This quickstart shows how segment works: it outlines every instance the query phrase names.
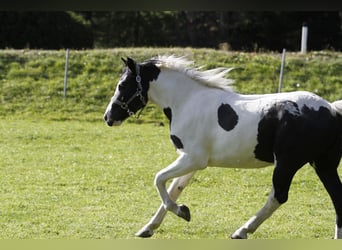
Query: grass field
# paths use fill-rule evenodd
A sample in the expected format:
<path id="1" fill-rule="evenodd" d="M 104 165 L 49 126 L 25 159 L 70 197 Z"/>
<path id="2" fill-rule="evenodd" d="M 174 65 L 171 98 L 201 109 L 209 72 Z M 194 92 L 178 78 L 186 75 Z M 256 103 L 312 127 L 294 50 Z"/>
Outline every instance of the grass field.
<path id="1" fill-rule="evenodd" d="M 51 239 L 55 238 L 70 239 L 132 239 L 136 231 L 146 223 L 159 205 L 160 200 L 153 185 L 154 174 L 173 160 L 176 154 L 168 138 L 168 128 L 151 124 L 125 124 L 114 129 L 107 127 L 102 122 L 53 121 L 6 119 L 0 122 L 1 163 L 0 194 L 1 200 L 0 239 Z M 192 221 L 188 223 L 169 213 L 164 223 L 153 237 L 159 239 L 169 238 L 174 239 L 224 239 L 259 209 L 265 201 L 270 188 L 272 167 L 256 170 L 245 170 L 210 168 L 197 173 L 191 184 L 185 191 L 179 201 L 188 205 L 192 213 Z M 331 238 L 334 230 L 334 212 L 328 196 L 310 166 L 305 166 L 294 178 L 289 201 L 250 238 L 283 239 L 296 238 Z"/>
<path id="2" fill-rule="evenodd" d="M 0 200 L 0 239 L 136 239 L 134 235 L 150 218 L 160 204 L 160 199 L 153 185 L 154 174 L 178 157 L 169 140 L 169 129 L 160 111 L 152 103 L 147 107 L 139 121 L 132 118 L 120 127 L 108 128 L 102 120 L 102 114 L 112 94 L 122 66 L 120 56 L 130 55 L 138 59 L 145 59 L 153 55 L 167 52 L 177 54 L 184 53 L 209 68 L 220 66 L 237 67 L 230 77 L 237 79 L 236 88 L 246 93 L 274 92 L 277 88 L 280 55 L 232 53 L 201 49 L 127 49 L 71 52 L 68 97 L 63 99 L 64 51 L 0 51 L 0 74 Z M 271 186 L 272 167 L 262 169 L 250 170 L 210 168 L 197 173 L 179 200 L 191 209 L 192 220 L 189 224 L 170 213 L 153 237 L 157 239 L 226 239 L 264 204 Z M 295 176 L 290 193 L 289 201 L 258 229 L 251 239 L 309 239 L 314 238 L 331 239 L 334 233 L 335 215 L 328 195 L 310 167 L 306 166 Z M 317 52 L 305 56 L 289 53 L 284 90 L 300 89 L 313 90 L 330 100 L 342 99 L 341 77 L 342 53 L 332 52 Z"/>

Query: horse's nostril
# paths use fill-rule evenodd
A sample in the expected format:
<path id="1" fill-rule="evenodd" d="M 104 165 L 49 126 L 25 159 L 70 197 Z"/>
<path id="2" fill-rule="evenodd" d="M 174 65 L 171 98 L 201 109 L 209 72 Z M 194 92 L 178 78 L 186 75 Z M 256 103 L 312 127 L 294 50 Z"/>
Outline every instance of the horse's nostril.
<path id="1" fill-rule="evenodd" d="M 106 114 L 105 114 L 103 118 L 104 118 L 105 121 L 107 121 L 107 117 L 108 118 Z"/>

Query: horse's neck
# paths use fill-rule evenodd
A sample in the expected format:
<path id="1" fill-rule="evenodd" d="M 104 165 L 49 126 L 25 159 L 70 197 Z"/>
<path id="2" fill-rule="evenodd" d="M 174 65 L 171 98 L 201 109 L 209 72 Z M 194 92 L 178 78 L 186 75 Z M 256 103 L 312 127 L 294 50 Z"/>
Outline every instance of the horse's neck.
<path id="1" fill-rule="evenodd" d="M 180 72 L 169 70 L 163 70 L 159 75 L 157 80 L 150 84 L 149 96 L 151 100 L 162 108 L 178 106 L 187 101 L 192 96 L 197 92 L 202 90 L 206 87 L 198 83 L 186 75 Z"/>

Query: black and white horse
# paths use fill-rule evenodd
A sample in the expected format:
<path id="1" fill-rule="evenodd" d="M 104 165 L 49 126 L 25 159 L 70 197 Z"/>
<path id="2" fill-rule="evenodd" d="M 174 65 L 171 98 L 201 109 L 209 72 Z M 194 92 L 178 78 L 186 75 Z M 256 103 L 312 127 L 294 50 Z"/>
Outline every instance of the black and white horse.
<path id="1" fill-rule="evenodd" d="M 158 190 L 162 203 L 155 215 L 136 235 L 142 237 L 150 237 L 162 222 L 168 210 L 186 220 L 190 221 L 190 210 L 186 207 L 175 202 L 196 171 L 211 166 L 231 168 L 260 168 L 275 163 L 271 191 L 265 205 L 249 220 L 232 234 L 231 238 L 247 238 L 247 233 L 253 233 L 279 206 L 287 201 L 291 181 L 297 171 L 306 163 L 311 163 L 330 196 L 336 211 L 336 221 L 335 238 L 342 238 L 342 185 L 337 170 L 340 161 L 342 149 L 342 100 L 331 103 L 312 93 L 302 91 L 272 94 L 254 95 L 244 95 L 235 93 L 229 85 L 232 81 L 223 77 L 230 70 L 222 68 L 204 71 L 190 67 L 191 62 L 183 57 L 161 56 L 137 64 L 132 58 L 122 59 L 126 67 L 113 96 L 105 112 L 104 119 L 109 126 L 121 124 L 124 120 L 144 107 L 149 99 L 161 107 L 170 122 L 170 137 L 179 154 L 178 158 L 168 166 L 157 173 L 155 177 L 155 185 Z M 166 182 L 170 179 L 174 179 L 167 190 Z"/>

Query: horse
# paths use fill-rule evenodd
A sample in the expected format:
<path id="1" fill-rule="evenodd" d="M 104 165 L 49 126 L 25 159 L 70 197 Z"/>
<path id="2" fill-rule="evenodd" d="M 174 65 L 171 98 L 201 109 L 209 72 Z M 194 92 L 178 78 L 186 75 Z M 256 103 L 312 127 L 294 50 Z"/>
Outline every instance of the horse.
<path id="1" fill-rule="evenodd" d="M 288 200 L 288 194 L 292 179 L 296 173 L 303 165 L 310 163 L 330 196 L 336 213 L 335 233 L 334 239 L 342 239 L 342 186 L 337 170 L 340 161 L 342 149 L 342 100 L 330 103 L 312 92 L 298 91 L 268 94 L 255 94 L 249 95 L 236 93 L 232 86 L 233 81 L 225 77 L 231 68 L 216 68 L 207 71 L 190 65 L 195 63 L 183 56 L 174 56 L 160 55 L 139 63 L 131 58 L 121 58 L 124 63 L 124 70 L 104 114 L 104 119 L 108 126 L 118 126 L 125 120 L 143 109 L 150 100 L 158 105 L 169 120 L 170 138 L 178 154 L 178 158 L 155 175 L 154 183 L 162 201 L 161 205 L 149 222 L 135 234 L 140 237 L 151 237 L 162 222 L 168 210 L 189 222 L 190 220 L 190 210 L 186 205 L 175 202 L 196 171 L 204 169 L 208 166 L 231 168 L 259 168 L 274 165 L 271 190 L 264 206 L 244 224 L 230 235 L 232 239 L 247 239 L 248 234 L 253 232 L 283 204 Z M 166 182 L 172 179 L 171 184 L 166 188 Z"/>

